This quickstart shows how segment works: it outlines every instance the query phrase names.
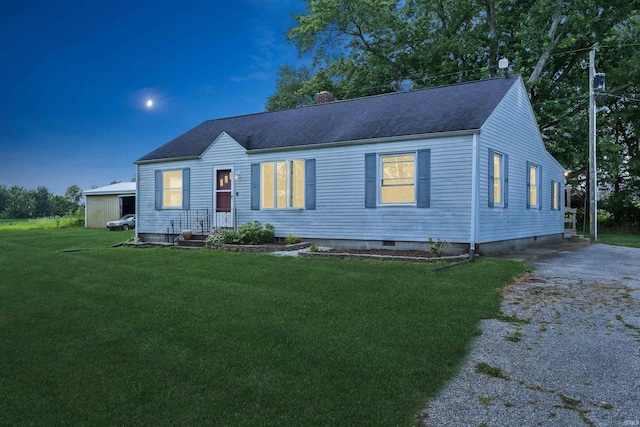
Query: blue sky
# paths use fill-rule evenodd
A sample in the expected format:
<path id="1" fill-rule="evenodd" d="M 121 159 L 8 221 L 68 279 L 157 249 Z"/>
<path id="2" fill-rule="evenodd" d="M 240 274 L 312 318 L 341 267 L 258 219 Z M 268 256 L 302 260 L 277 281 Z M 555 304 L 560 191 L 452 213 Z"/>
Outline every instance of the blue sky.
<path id="1" fill-rule="evenodd" d="M 292 14 L 304 12 L 303 0 L 165 1 L 111 1 L 75 0 L 5 2 L 0 15 L 0 185 L 16 185 L 31 189 L 44 185 L 55 194 L 63 194 L 68 186 L 75 184 L 84 189 L 106 185 L 113 181 L 130 181 L 135 173 L 135 160 L 206 120 L 263 111 L 267 96 L 275 91 L 276 72 L 283 63 L 300 64 L 295 48 L 285 41 L 284 31 L 293 25 Z M 148 109 L 145 103 L 152 98 L 154 105 Z"/>

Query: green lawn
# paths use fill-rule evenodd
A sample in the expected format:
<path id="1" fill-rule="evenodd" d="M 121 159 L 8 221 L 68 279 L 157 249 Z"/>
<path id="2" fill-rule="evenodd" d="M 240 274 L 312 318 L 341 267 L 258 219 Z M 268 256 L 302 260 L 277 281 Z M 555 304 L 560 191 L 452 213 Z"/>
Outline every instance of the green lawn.
<path id="1" fill-rule="evenodd" d="M 598 232 L 598 242 L 601 243 L 612 245 L 640 248 L 640 233 L 620 233 L 608 232 L 604 233 Z"/>
<path id="2" fill-rule="evenodd" d="M 79 218 L 76 216 L 69 216 L 48 218 L 26 219 L 0 219 L 0 231 L 19 230 L 24 231 L 28 230 L 62 228 L 73 227 L 77 226 L 79 222 Z"/>
<path id="3" fill-rule="evenodd" d="M 71 228 L 65 229 L 0 232 L 0 425 L 95 425 L 348 426 L 411 426 L 417 413 L 456 371 L 478 330 L 478 321 L 499 313 L 499 288 L 525 269 L 522 263 L 487 259 L 434 273 L 434 265 L 277 257 L 271 255 L 161 249 L 105 248 L 79 252 L 55 252 L 61 249 L 106 246 L 132 237 L 133 233 Z"/>

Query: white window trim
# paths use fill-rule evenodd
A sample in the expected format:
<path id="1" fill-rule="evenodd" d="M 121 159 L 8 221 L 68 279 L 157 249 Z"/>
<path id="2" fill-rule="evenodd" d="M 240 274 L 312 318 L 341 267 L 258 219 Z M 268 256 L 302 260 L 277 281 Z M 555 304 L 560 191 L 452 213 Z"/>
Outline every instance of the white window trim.
<path id="1" fill-rule="evenodd" d="M 306 161 L 303 159 L 289 159 L 285 160 L 264 161 L 260 163 L 260 189 L 261 193 L 264 184 L 262 170 L 263 172 L 263 165 L 268 164 L 273 165 L 274 180 L 273 196 L 274 194 L 273 207 L 264 207 L 264 201 L 261 196 L 260 205 L 260 210 L 290 210 L 299 211 L 305 209 L 306 195 Z M 303 193 L 302 206 L 296 207 L 292 206 L 293 202 L 293 162 L 298 161 L 302 162 L 303 167 L 302 174 L 303 183 L 302 190 Z M 277 177 L 276 164 L 278 163 L 286 163 L 287 170 L 286 175 L 287 180 L 286 185 L 286 207 L 277 207 Z"/>
<path id="2" fill-rule="evenodd" d="M 539 209 L 541 202 L 541 185 L 540 166 L 537 164 L 529 162 L 529 168 L 527 171 L 528 176 L 530 177 L 531 173 L 531 169 L 536 169 L 535 183 L 533 183 L 529 180 L 529 185 L 527 189 L 528 193 L 527 196 L 528 202 L 528 209 Z M 531 198 L 531 187 L 535 184 L 536 194 L 536 202 L 537 203 L 533 204 Z"/>
<path id="3" fill-rule="evenodd" d="M 418 159 L 418 155 L 417 151 L 400 151 L 402 152 L 382 153 L 378 153 L 377 170 L 376 178 L 377 177 L 376 187 L 377 195 L 377 207 L 396 207 L 400 206 L 404 207 L 411 206 L 417 206 L 417 173 L 418 167 L 417 163 Z M 393 157 L 395 156 L 413 156 L 414 169 L 413 186 L 413 202 L 406 202 L 386 203 L 382 202 L 382 183 L 384 179 L 383 174 L 383 158 L 388 157 Z"/>
<path id="4" fill-rule="evenodd" d="M 495 189 L 494 192 L 494 196 L 493 207 L 500 208 L 505 208 L 505 156 L 502 152 L 494 151 L 492 156 L 496 157 L 496 156 L 500 158 L 500 168 L 499 172 L 500 188 L 500 202 L 496 203 L 495 200 Z M 492 182 L 492 185 L 495 185 L 495 172 L 496 172 L 494 167 L 494 182 Z M 490 161 L 494 161 L 493 157 Z"/>
<path id="5" fill-rule="evenodd" d="M 162 210 L 182 210 L 184 193 L 183 169 L 171 169 L 167 170 L 162 170 Z M 180 193 L 180 201 L 179 205 L 167 205 L 165 198 L 165 191 L 170 190 L 176 190 L 179 188 L 167 187 L 164 186 L 165 178 L 165 174 L 174 172 L 178 172 L 180 174 L 181 184 L 180 189 L 179 187 Z"/>
<path id="6" fill-rule="evenodd" d="M 560 182 L 558 181 L 552 180 L 553 204 L 552 202 L 551 210 L 556 211 L 560 211 L 561 209 L 561 198 L 562 196 Z M 557 207 L 554 206 L 557 204 Z"/>

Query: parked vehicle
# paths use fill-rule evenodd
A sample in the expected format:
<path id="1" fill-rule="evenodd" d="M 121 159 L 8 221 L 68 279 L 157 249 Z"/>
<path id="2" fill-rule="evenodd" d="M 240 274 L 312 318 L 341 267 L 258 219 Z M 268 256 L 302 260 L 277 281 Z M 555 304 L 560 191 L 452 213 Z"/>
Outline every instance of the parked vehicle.
<path id="1" fill-rule="evenodd" d="M 117 230 L 127 230 L 135 228 L 135 214 L 128 214 L 117 220 L 107 222 L 106 226 L 110 231 Z"/>

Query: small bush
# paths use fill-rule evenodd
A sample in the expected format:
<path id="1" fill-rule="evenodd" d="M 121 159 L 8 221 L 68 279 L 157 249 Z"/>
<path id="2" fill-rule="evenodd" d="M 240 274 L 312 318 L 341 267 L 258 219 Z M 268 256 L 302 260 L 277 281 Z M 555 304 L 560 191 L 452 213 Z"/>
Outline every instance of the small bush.
<path id="1" fill-rule="evenodd" d="M 216 245 L 214 244 L 242 244 L 242 235 L 238 231 L 232 230 L 218 230 L 213 233 L 206 238 L 204 243 L 204 247 L 210 249 Z"/>
<path id="2" fill-rule="evenodd" d="M 263 228 L 257 220 L 253 222 L 249 222 L 239 227 L 238 231 L 242 236 L 242 240 L 241 244 L 253 245 L 257 245 L 269 243 L 273 243 L 275 239 L 274 227 L 268 222 Z"/>
<path id="3" fill-rule="evenodd" d="M 319 252 L 319 247 L 317 245 L 313 244 L 309 247 L 309 250 L 312 252 Z"/>
<path id="4" fill-rule="evenodd" d="M 449 243 L 439 238 L 435 241 L 430 236 L 429 240 L 430 248 L 430 253 L 435 257 L 440 257 L 444 255 L 445 251 L 449 244 Z"/>
<path id="5" fill-rule="evenodd" d="M 301 243 L 302 239 L 299 236 L 290 234 L 286 237 L 285 242 L 288 245 L 297 244 Z"/>
<path id="6" fill-rule="evenodd" d="M 211 248 L 218 244 L 254 245 L 273 243 L 275 236 L 274 227 L 268 222 L 263 228 L 257 220 L 240 226 L 237 230 L 219 230 L 208 236 L 205 240 L 204 247 Z"/>

